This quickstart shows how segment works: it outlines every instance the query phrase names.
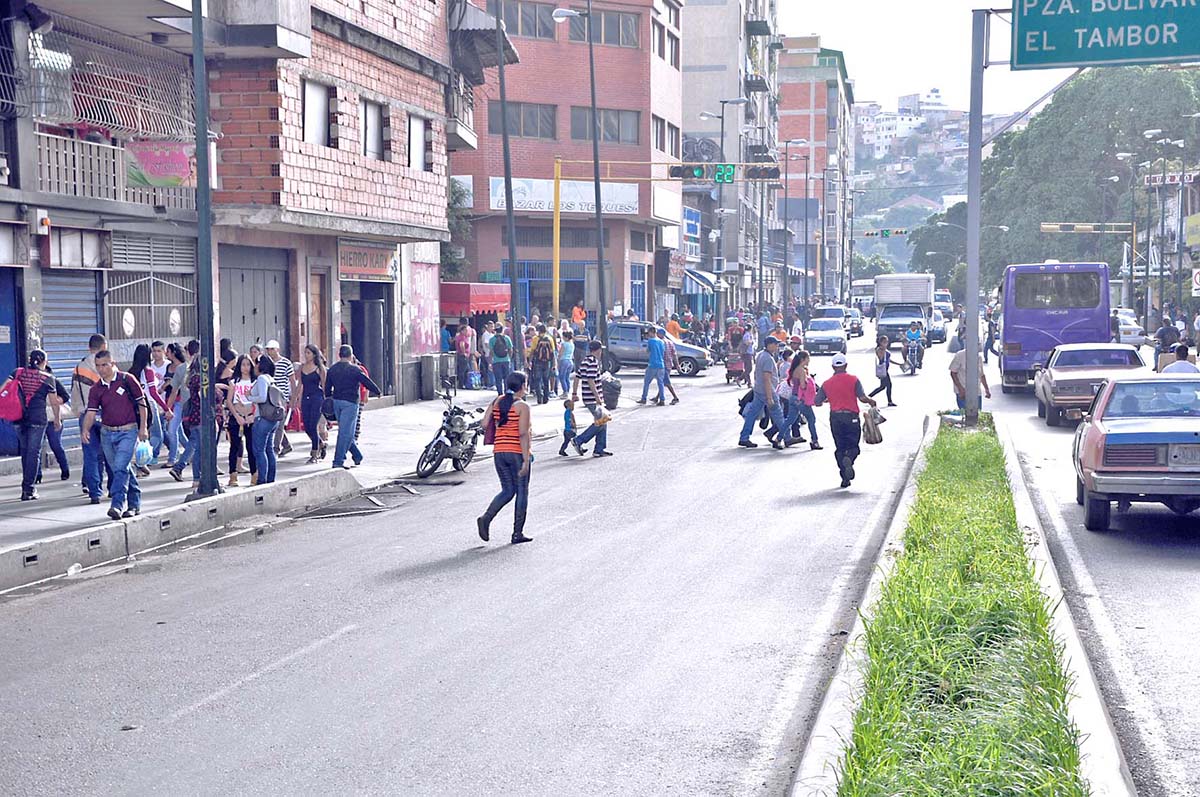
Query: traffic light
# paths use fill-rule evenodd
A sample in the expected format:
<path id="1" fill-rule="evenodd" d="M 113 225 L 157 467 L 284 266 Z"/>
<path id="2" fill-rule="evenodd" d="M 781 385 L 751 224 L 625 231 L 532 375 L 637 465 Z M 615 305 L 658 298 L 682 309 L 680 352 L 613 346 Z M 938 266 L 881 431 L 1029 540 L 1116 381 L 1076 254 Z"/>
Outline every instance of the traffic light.
<path id="1" fill-rule="evenodd" d="M 750 180 L 778 180 L 781 175 L 781 169 L 776 165 L 765 165 L 763 166 L 749 166 L 745 168 L 745 179 Z"/>
<path id="2" fill-rule="evenodd" d="M 679 165 L 669 167 L 669 175 L 672 179 L 695 180 L 703 180 L 706 176 L 706 168 L 702 165 Z"/>

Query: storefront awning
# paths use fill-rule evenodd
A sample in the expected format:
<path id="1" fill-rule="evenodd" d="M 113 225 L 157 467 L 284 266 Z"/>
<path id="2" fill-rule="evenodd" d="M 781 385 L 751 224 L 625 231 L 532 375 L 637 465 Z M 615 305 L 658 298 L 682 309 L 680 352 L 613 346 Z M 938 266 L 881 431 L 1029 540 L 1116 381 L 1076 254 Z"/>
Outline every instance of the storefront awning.
<path id="1" fill-rule="evenodd" d="M 683 292 L 685 295 L 708 294 L 725 289 L 723 285 L 717 276 L 709 272 L 691 269 L 686 269 Z"/>
<path id="2" fill-rule="evenodd" d="M 473 283 L 441 283 L 440 307 L 442 316 L 467 316 L 477 313 L 504 312 L 510 308 L 510 286 L 505 284 Z"/>

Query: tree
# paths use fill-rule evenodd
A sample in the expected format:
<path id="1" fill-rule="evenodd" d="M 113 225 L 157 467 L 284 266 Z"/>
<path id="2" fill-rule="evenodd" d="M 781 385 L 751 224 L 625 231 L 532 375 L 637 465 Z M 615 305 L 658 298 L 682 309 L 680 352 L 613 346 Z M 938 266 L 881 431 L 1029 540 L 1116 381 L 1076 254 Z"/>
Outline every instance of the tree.
<path id="1" fill-rule="evenodd" d="M 473 236 L 473 228 L 471 222 L 472 207 L 470 201 L 470 194 L 462 183 L 452 179 L 449 183 L 448 202 L 448 224 L 451 240 L 440 245 L 440 276 L 443 281 L 453 281 L 463 279 L 470 265 L 469 261 L 459 254 L 464 243 L 470 241 Z"/>
<path id="2" fill-rule="evenodd" d="M 871 279 L 882 274 L 889 274 L 894 273 L 895 269 L 890 261 L 884 256 L 878 253 L 868 256 L 855 252 L 854 259 L 853 275 L 855 280 L 862 279 Z"/>
<path id="3" fill-rule="evenodd" d="M 908 267 L 910 272 L 936 274 L 936 285 L 948 287 L 955 265 L 966 260 L 966 235 L 965 230 L 967 211 L 966 203 L 958 203 L 943 213 L 931 215 L 925 223 L 910 232 L 908 243 L 912 250 Z M 939 226 L 944 223 L 950 226 Z"/>

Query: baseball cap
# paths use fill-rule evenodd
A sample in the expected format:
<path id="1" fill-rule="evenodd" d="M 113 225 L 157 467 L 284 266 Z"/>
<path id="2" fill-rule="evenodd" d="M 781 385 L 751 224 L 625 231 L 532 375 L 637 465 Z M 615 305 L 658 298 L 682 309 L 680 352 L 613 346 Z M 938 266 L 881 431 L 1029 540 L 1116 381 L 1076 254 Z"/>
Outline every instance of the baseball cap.
<path id="1" fill-rule="evenodd" d="M 845 355 L 837 354 L 833 358 L 831 364 L 833 368 L 848 367 L 848 361 Z"/>
<path id="2" fill-rule="evenodd" d="M 775 337 L 769 336 L 763 340 L 763 346 L 768 346 L 773 344 L 778 345 L 780 341 Z"/>
<path id="3" fill-rule="evenodd" d="M 265 349 L 266 348 L 280 349 L 280 345 L 278 341 L 274 339 L 270 339 L 265 345 Z"/>

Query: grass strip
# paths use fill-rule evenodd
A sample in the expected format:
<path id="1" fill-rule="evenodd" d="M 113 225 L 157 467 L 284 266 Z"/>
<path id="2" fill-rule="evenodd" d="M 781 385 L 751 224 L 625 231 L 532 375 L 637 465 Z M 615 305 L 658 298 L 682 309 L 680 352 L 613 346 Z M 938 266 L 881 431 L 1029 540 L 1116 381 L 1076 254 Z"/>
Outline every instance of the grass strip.
<path id="1" fill-rule="evenodd" d="M 1062 648 L 1051 633 L 1051 608 L 1039 588 L 1018 527 L 1001 446 L 992 429 L 969 431 L 943 427 L 928 451 L 927 467 L 919 478 L 915 504 L 904 536 L 904 549 L 865 630 L 867 664 L 864 695 L 855 716 L 851 742 L 839 764 L 841 796 L 910 795 L 1052 795 L 1060 797 L 1090 793 L 1080 773 L 1079 733 L 1067 714 L 1069 679 L 1062 666 Z"/>

